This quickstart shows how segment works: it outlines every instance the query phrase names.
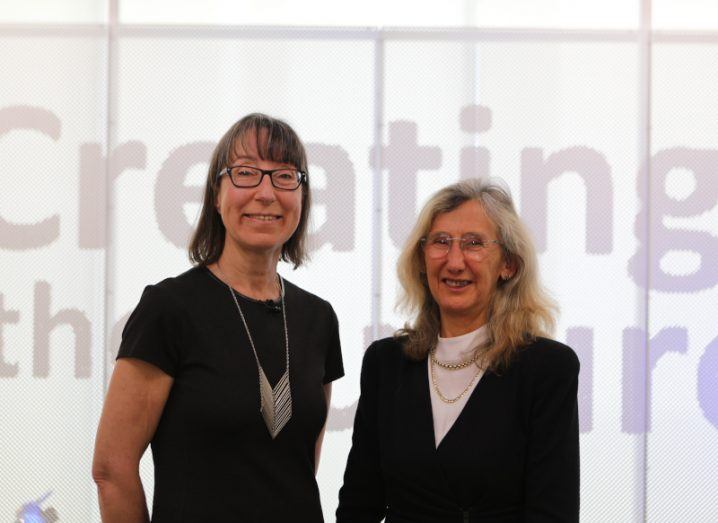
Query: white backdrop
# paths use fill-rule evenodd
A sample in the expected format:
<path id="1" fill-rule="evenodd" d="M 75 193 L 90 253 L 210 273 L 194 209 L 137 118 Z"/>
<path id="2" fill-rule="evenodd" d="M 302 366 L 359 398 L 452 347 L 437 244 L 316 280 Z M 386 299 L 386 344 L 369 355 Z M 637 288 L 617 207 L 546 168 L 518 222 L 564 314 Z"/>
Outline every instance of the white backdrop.
<path id="1" fill-rule="evenodd" d="M 718 291 L 718 33 L 705 19 L 711 7 L 695 1 L 672 11 L 665 1 L 607 3 L 616 16 L 597 18 L 561 2 L 544 0 L 546 10 L 508 12 L 496 2 L 484 1 L 436 16 L 417 8 L 408 24 L 445 27 L 351 28 L 338 12 L 332 28 L 226 25 L 245 23 L 313 23 L 306 13 L 287 6 L 272 13 L 246 10 L 256 18 L 227 15 L 227 4 L 216 0 L 204 11 L 160 9 L 142 19 L 140 3 L 128 0 L 106 12 L 91 2 L 74 2 L 75 16 L 48 15 L 46 9 L 6 12 L 0 30 L 0 188 L 0 522 L 44 511 L 46 521 L 100 521 L 90 467 L 95 430 L 123 324 L 145 285 L 188 269 L 185 245 L 197 215 L 207 161 L 214 143 L 234 121 L 248 112 L 262 111 L 288 120 L 308 145 L 315 196 L 312 263 L 297 271 L 281 266 L 283 276 L 332 302 L 339 316 L 346 377 L 336 383 L 319 478 L 326 519 L 331 522 L 348 449 L 362 353 L 369 340 L 402 325 L 404 319 L 393 310 L 397 288 L 394 269 L 399 249 L 419 207 L 434 190 L 465 176 L 490 175 L 505 178 L 539 245 L 542 276 L 563 309 L 556 337 L 574 346 L 582 362 L 580 393 L 583 521 L 717 521 L 718 506 L 712 501 L 718 457 L 718 331 L 715 320 Z M 152 492 L 151 459 L 143 461 L 144 486 Z M 378 3 L 369 3 L 363 21 L 376 25 Z M 563 12 L 562 22 L 551 28 L 550 6 Z"/>

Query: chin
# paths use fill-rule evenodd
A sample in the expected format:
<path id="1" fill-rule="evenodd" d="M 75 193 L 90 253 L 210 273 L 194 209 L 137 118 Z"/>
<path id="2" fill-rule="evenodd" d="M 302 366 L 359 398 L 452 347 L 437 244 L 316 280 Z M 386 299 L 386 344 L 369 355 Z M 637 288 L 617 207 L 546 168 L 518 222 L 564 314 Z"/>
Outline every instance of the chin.
<path id="1" fill-rule="evenodd" d="M 244 250 L 258 253 L 272 251 L 281 251 L 284 242 L 276 238 L 249 238 L 245 237 L 241 237 L 236 242 L 239 247 Z"/>
<path id="2" fill-rule="evenodd" d="M 460 316 L 468 316 L 473 314 L 479 307 L 474 303 L 468 304 L 450 300 L 446 300 L 439 303 L 439 310 L 453 315 Z"/>
<path id="3" fill-rule="evenodd" d="M 442 303 L 438 303 L 440 312 L 444 312 L 456 315 L 460 315 L 469 313 L 472 308 L 465 305 L 445 301 Z"/>
<path id="4" fill-rule="evenodd" d="M 279 243 L 273 242 L 269 242 L 265 243 L 261 242 L 255 243 L 248 243 L 247 247 L 251 250 L 262 252 L 273 251 L 281 251 L 284 242 Z"/>

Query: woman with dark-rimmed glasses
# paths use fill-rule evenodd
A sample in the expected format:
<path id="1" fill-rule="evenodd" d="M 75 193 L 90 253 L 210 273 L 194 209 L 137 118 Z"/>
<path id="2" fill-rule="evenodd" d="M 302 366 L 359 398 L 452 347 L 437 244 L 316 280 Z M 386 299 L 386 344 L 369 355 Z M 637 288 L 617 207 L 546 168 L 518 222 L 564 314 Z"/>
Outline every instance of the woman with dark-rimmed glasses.
<path id="1" fill-rule="evenodd" d="M 284 122 L 261 114 L 250 114 L 235 123 L 220 140 L 211 158 L 200 219 L 188 251 L 195 268 L 147 287 L 125 327 L 97 435 L 93 472 L 98 487 L 103 521 L 129 523 L 150 521 L 139 474 L 139 461 L 148 444 L 152 446 L 155 474 L 152 522 L 245 522 L 319 521 L 323 520 L 315 477 L 333 381 L 343 375 L 337 319 L 330 304 L 285 280 L 276 270 L 279 259 L 298 265 L 305 261 L 310 198 L 305 149 L 294 130 Z"/>
<path id="2" fill-rule="evenodd" d="M 546 337 L 553 327 L 553 305 L 538 283 L 536 255 L 527 230 L 517 215 L 508 191 L 495 181 L 469 180 L 446 187 L 434 195 L 424 207 L 398 261 L 398 276 L 404 292 L 403 303 L 413 315 L 413 322 L 392 337 L 374 342 L 365 353 L 361 377 L 361 394 L 356 414 L 353 437 L 337 512 L 337 522 L 424 522 L 428 523 L 473 522 L 577 522 L 579 515 L 579 448 L 577 402 L 579 362 L 571 348 Z"/>

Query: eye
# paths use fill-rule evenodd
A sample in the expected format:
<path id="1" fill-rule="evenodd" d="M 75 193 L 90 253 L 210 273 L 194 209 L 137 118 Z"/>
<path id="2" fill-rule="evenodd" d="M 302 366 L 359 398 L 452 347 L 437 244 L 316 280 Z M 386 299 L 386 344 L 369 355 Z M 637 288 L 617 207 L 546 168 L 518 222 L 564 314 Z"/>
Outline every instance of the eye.
<path id="1" fill-rule="evenodd" d="M 296 179 L 295 171 L 289 170 L 283 170 L 281 171 L 276 171 L 273 175 L 277 180 L 282 181 L 292 181 Z"/>
<path id="2" fill-rule="evenodd" d="M 449 245 L 451 241 L 451 238 L 447 236 L 437 236 L 431 239 L 430 238 L 430 243 L 434 245 L 445 246 Z"/>
<path id="3" fill-rule="evenodd" d="M 464 247 L 469 249 L 476 250 L 484 248 L 486 244 L 483 239 L 473 237 L 463 238 Z"/>
<path id="4" fill-rule="evenodd" d="M 246 178 L 260 176 L 261 172 L 251 166 L 239 165 L 230 168 L 230 173 L 233 178 Z"/>

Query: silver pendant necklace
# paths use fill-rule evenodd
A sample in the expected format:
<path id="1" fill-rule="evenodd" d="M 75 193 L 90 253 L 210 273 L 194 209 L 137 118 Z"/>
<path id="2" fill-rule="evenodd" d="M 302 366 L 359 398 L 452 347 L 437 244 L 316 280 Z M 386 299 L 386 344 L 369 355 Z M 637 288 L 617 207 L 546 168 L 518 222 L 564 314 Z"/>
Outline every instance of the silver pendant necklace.
<path id="1" fill-rule="evenodd" d="M 280 285 L 281 301 L 284 331 L 286 362 L 285 372 L 273 388 L 270 384 L 262 367 L 246 320 L 235 293 L 231 286 L 227 283 L 229 289 L 245 328 L 257 365 L 259 380 L 260 402 L 260 411 L 271 436 L 273 440 L 292 417 L 292 402 L 289 375 L 289 344 L 284 295 L 285 295 L 284 280 L 278 275 Z"/>

